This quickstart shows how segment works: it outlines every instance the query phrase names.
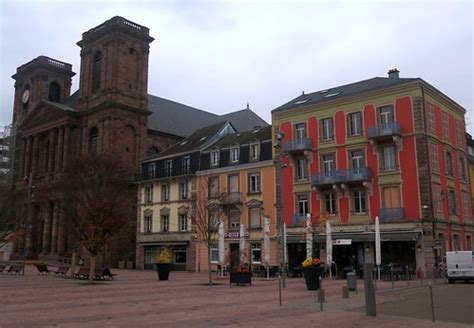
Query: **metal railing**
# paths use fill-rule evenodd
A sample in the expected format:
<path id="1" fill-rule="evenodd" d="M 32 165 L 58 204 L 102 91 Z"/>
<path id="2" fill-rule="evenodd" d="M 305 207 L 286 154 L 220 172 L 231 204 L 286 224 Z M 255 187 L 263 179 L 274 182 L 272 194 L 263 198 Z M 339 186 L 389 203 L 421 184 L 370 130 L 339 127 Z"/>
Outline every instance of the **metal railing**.
<path id="1" fill-rule="evenodd" d="M 294 213 L 292 217 L 292 225 L 301 225 L 306 224 L 307 216 L 307 214 L 303 213 Z"/>
<path id="2" fill-rule="evenodd" d="M 313 174 L 311 180 L 312 186 L 315 187 L 333 184 L 357 182 L 370 181 L 372 177 L 372 174 L 369 168 L 365 167 L 359 168 L 353 168 L 341 170 L 335 170 L 328 172 L 322 172 Z"/>
<path id="3" fill-rule="evenodd" d="M 372 175 L 370 169 L 366 167 L 362 167 L 358 168 L 352 168 L 340 171 L 341 173 L 341 183 L 350 182 L 354 182 L 369 181 L 372 177 Z"/>
<path id="4" fill-rule="evenodd" d="M 289 140 L 284 142 L 283 147 L 283 151 L 288 152 L 311 150 L 312 146 L 311 145 L 311 140 L 308 138 L 298 138 L 300 139 L 295 139 Z"/>
<path id="5" fill-rule="evenodd" d="M 368 128 L 368 137 L 369 139 L 396 135 L 400 136 L 401 135 L 401 131 L 400 124 L 397 122 L 391 122 L 385 124 L 370 126 Z"/>
<path id="6" fill-rule="evenodd" d="M 222 201 L 225 204 L 238 204 L 242 203 L 242 193 L 240 192 L 231 192 L 224 195 Z"/>
<path id="7" fill-rule="evenodd" d="M 340 183 L 340 182 L 342 178 L 342 174 L 340 170 L 332 170 L 334 171 L 326 172 L 322 172 L 313 174 L 311 178 L 311 185 L 315 187 L 326 185 L 334 184 L 336 183 Z"/>
<path id="8" fill-rule="evenodd" d="M 404 218 L 404 208 L 380 208 L 379 213 L 379 217 L 381 222 L 393 221 L 397 221 L 405 219 Z"/>

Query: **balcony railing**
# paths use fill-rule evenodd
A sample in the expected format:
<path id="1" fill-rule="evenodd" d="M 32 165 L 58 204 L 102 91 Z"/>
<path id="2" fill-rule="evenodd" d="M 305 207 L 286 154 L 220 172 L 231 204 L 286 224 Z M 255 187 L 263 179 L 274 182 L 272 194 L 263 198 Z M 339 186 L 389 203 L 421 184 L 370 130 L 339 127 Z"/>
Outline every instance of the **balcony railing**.
<path id="1" fill-rule="evenodd" d="M 312 186 L 315 187 L 340 183 L 342 178 L 342 174 L 341 171 L 337 170 L 332 170 L 334 171 L 326 172 L 322 172 L 313 174 L 311 179 L 312 181 Z"/>
<path id="2" fill-rule="evenodd" d="M 161 169 L 156 168 L 155 170 L 151 171 L 146 171 L 141 173 L 140 176 L 136 176 L 136 179 L 138 179 L 138 181 L 143 180 L 148 180 L 164 178 L 169 178 L 188 175 L 194 174 L 193 173 L 190 167 L 191 166 L 175 166 L 170 169 L 165 168 Z"/>
<path id="3" fill-rule="evenodd" d="M 400 221 L 404 219 L 404 208 L 380 208 L 379 213 L 379 218 L 381 222 L 398 221 Z"/>
<path id="4" fill-rule="evenodd" d="M 372 177 L 372 175 L 370 169 L 366 167 L 361 167 L 359 168 L 352 168 L 340 171 L 341 173 L 341 178 L 340 182 L 342 183 L 359 182 L 370 181 Z"/>
<path id="5" fill-rule="evenodd" d="M 311 145 L 311 140 L 307 138 L 300 138 L 298 139 L 294 139 L 284 142 L 283 151 L 287 152 L 289 153 L 302 151 L 307 150 L 311 150 L 312 146 Z"/>
<path id="6" fill-rule="evenodd" d="M 240 192 L 230 192 L 223 196 L 222 202 L 225 204 L 238 204 L 242 203 L 242 193 Z"/>
<path id="7" fill-rule="evenodd" d="M 292 225 L 306 225 L 307 215 L 308 214 L 300 213 L 294 213 L 292 217 Z"/>
<path id="8" fill-rule="evenodd" d="M 369 126 L 368 129 L 368 138 L 370 139 L 374 139 L 387 137 L 392 136 L 399 136 L 401 135 L 401 131 L 400 124 L 397 122 L 390 122 L 392 123 L 388 123 L 379 125 Z"/>

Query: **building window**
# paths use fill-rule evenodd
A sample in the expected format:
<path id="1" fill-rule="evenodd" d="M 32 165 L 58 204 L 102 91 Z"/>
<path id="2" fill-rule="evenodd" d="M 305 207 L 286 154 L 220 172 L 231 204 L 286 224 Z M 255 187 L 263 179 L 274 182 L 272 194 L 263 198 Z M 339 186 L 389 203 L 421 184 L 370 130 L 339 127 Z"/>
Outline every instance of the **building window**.
<path id="1" fill-rule="evenodd" d="M 256 264 L 261 263 L 261 244 L 259 243 L 252 243 L 251 246 L 251 263 L 255 263 Z"/>
<path id="2" fill-rule="evenodd" d="M 463 147 L 464 143 L 464 137 L 463 139 L 464 133 L 464 131 L 463 126 L 461 121 L 456 121 L 456 125 L 457 127 L 456 131 L 457 137 L 457 146 L 459 147 Z"/>
<path id="3" fill-rule="evenodd" d="M 459 170 L 459 176 L 462 180 L 466 180 L 466 174 L 465 170 L 464 159 L 461 157 L 460 157 L 458 162 Z"/>
<path id="4" fill-rule="evenodd" d="M 296 160 L 296 169 L 297 173 L 296 176 L 298 181 L 304 181 L 308 179 L 308 163 L 306 158 L 301 158 Z"/>
<path id="5" fill-rule="evenodd" d="M 60 103 L 61 92 L 61 88 L 58 83 L 54 82 L 51 82 L 49 85 L 49 93 L 48 97 L 49 101 L 56 102 Z"/>
<path id="6" fill-rule="evenodd" d="M 101 82 L 101 67 L 102 55 L 100 51 L 96 51 L 93 58 L 92 71 L 91 92 L 94 93 L 99 90 Z"/>
<path id="7" fill-rule="evenodd" d="M 231 162 L 234 163 L 238 163 L 239 161 L 239 146 L 230 148 Z"/>
<path id="8" fill-rule="evenodd" d="M 456 251 L 460 251 L 461 249 L 461 247 L 459 235 L 455 234 L 453 236 L 453 250 Z"/>
<path id="9" fill-rule="evenodd" d="M 187 199 L 188 193 L 188 186 L 187 182 L 181 182 L 179 185 L 179 189 L 180 199 L 183 200 Z"/>
<path id="10" fill-rule="evenodd" d="M 434 207 L 435 211 L 439 213 L 443 213 L 443 202 L 441 196 L 441 186 L 437 184 L 433 184 L 433 195 Z"/>
<path id="11" fill-rule="evenodd" d="M 180 264 L 186 264 L 186 248 L 185 246 L 177 247 L 175 246 L 173 249 L 173 263 Z"/>
<path id="12" fill-rule="evenodd" d="M 443 132 L 445 139 L 449 139 L 449 117 L 447 113 L 443 112 L 442 114 L 443 126 Z"/>
<path id="13" fill-rule="evenodd" d="M 154 163 L 150 163 L 148 166 L 148 179 L 154 179 L 156 176 L 156 164 Z"/>
<path id="14" fill-rule="evenodd" d="M 259 158 L 259 144 L 257 143 L 251 143 L 250 146 L 250 159 L 253 161 L 257 161 Z"/>
<path id="15" fill-rule="evenodd" d="M 144 232 L 147 233 L 151 233 L 152 231 L 152 216 L 148 215 L 144 217 Z"/>
<path id="16" fill-rule="evenodd" d="M 249 213 L 250 211 L 250 228 L 260 228 L 261 226 L 261 209 L 259 208 L 250 208 Z"/>
<path id="17" fill-rule="evenodd" d="M 165 184 L 164 183 L 161 187 L 161 200 L 162 202 L 166 202 L 169 201 L 169 185 Z"/>
<path id="18" fill-rule="evenodd" d="M 229 228 L 232 229 L 238 229 L 240 224 L 240 211 L 238 210 L 230 210 L 229 215 Z"/>
<path id="19" fill-rule="evenodd" d="M 249 193 L 260 193 L 260 173 L 252 173 L 250 174 L 249 175 Z"/>
<path id="20" fill-rule="evenodd" d="M 188 156 L 184 157 L 183 157 L 182 161 L 183 175 L 186 175 L 190 173 L 190 157 Z"/>
<path id="21" fill-rule="evenodd" d="M 335 159 L 334 154 L 330 154 L 326 155 L 323 155 L 322 158 L 323 166 L 323 170 L 326 175 L 332 172 L 335 168 Z"/>
<path id="22" fill-rule="evenodd" d="M 209 193 L 209 197 L 218 197 L 219 193 L 219 178 L 217 177 L 210 177 L 208 181 Z"/>
<path id="23" fill-rule="evenodd" d="M 180 231 L 182 232 L 186 232 L 188 229 L 188 222 L 187 215 L 185 214 L 180 214 L 179 217 Z"/>
<path id="24" fill-rule="evenodd" d="M 169 215 L 161 215 L 161 231 L 164 232 L 169 232 Z"/>
<path id="25" fill-rule="evenodd" d="M 215 208 L 209 211 L 209 220 L 210 230 L 217 232 L 218 230 L 219 225 L 220 221 L 220 210 L 219 210 Z"/>
<path id="26" fill-rule="evenodd" d="M 379 108 L 379 115 L 380 123 L 383 129 L 389 128 L 390 126 L 394 121 L 393 106 L 391 105 L 387 105 L 389 106 L 384 106 Z"/>
<path id="27" fill-rule="evenodd" d="M 351 163 L 353 170 L 354 168 L 355 173 L 358 173 L 358 169 L 365 167 L 364 158 L 364 154 L 362 150 L 357 150 L 353 151 L 350 151 Z"/>
<path id="28" fill-rule="evenodd" d="M 457 213 L 456 202 L 456 198 L 455 191 L 453 190 L 449 190 L 449 195 L 448 193 L 449 199 L 449 214 L 454 215 L 458 214 Z"/>
<path id="29" fill-rule="evenodd" d="M 153 186 L 146 186 L 145 189 L 145 202 L 148 203 L 152 203 L 153 201 Z"/>
<path id="30" fill-rule="evenodd" d="M 322 131 L 321 138 L 322 136 L 322 140 L 329 140 L 333 139 L 333 119 L 331 118 L 326 118 L 321 120 Z"/>
<path id="31" fill-rule="evenodd" d="M 396 168 L 396 164 L 395 147 L 394 145 L 389 145 L 391 146 L 386 146 L 382 148 L 383 156 L 383 163 L 382 167 L 384 171 L 393 170 L 397 169 Z"/>
<path id="32" fill-rule="evenodd" d="M 436 171 L 439 171 L 439 165 L 438 152 L 438 148 L 436 144 L 432 143 L 430 143 L 430 152 L 431 168 Z"/>
<path id="33" fill-rule="evenodd" d="M 452 176 L 453 176 L 453 168 L 452 157 L 450 152 L 446 152 L 446 174 Z"/>
<path id="34" fill-rule="evenodd" d="M 295 138 L 299 140 L 300 140 L 307 137 L 306 130 L 306 123 L 297 123 L 299 124 L 295 124 Z"/>
<path id="35" fill-rule="evenodd" d="M 360 112 L 356 112 L 354 113 L 350 113 L 348 116 L 348 127 L 349 131 L 348 132 L 349 136 L 355 136 L 362 135 L 362 113 Z"/>
<path id="36" fill-rule="evenodd" d="M 212 243 L 210 247 L 211 258 L 211 262 L 214 263 L 219 263 L 219 254 L 218 243 Z"/>
<path id="37" fill-rule="evenodd" d="M 335 214 L 336 212 L 336 194 L 332 192 L 330 192 L 325 194 L 325 212 L 331 214 Z"/>
<path id="38" fill-rule="evenodd" d="M 212 151 L 211 152 L 211 165 L 213 166 L 217 166 L 219 163 L 219 150 L 214 150 Z"/>
<path id="39" fill-rule="evenodd" d="M 433 105 L 428 103 L 427 105 L 428 111 L 428 122 L 431 132 L 435 133 L 436 131 L 435 118 L 434 107 Z"/>
<path id="40" fill-rule="evenodd" d="M 471 217 L 470 210 L 470 206 L 469 197 L 468 193 L 463 191 L 462 193 L 462 197 L 463 213 L 465 219 Z"/>
<path id="41" fill-rule="evenodd" d="M 308 196 L 306 194 L 304 195 L 299 195 L 297 196 L 298 204 L 298 213 L 300 217 L 304 216 L 305 217 L 309 212 Z"/>
<path id="42" fill-rule="evenodd" d="M 364 191 L 360 190 L 354 192 L 354 212 L 357 214 L 365 214 L 366 212 L 366 196 Z"/>
<path id="43" fill-rule="evenodd" d="M 98 129 L 97 127 L 93 127 L 90 129 L 89 136 L 89 153 L 93 154 L 97 153 L 98 135 Z"/>
<path id="44" fill-rule="evenodd" d="M 168 177 L 172 176 L 172 172 L 173 164 L 172 160 L 167 160 L 165 163 L 165 176 Z"/>
<path id="45" fill-rule="evenodd" d="M 470 235 L 466 235 L 466 250 L 472 250 L 472 240 Z"/>

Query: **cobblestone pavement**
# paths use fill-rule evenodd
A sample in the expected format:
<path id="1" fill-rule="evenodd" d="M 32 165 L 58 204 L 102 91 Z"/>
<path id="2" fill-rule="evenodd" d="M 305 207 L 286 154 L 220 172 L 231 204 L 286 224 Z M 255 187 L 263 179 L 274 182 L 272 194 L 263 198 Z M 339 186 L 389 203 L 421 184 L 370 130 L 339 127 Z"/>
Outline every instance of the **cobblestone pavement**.
<path id="1" fill-rule="evenodd" d="M 406 301 L 420 294 L 425 288 L 414 288 L 392 292 L 381 292 L 391 288 L 391 283 L 379 283 L 377 299 L 379 312 L 377 317 L 367 317 L 363 311 L 364 297 L 363 292 L 351 293 L 350 299 L 342 299 L 341 291 L 344 281 L 324 280 L 326 299 L 322 312 L 316 302 L 316 292 L 307 291 L 302 278 L 287 279 L 287 284 L 283 291 L 283 306 L 279 306 L 277 279 L 254 278 L 252 286 L 229 286 L 228 280 L 215 280 L 219 285 L 207 286 L 207 273 L 172 272 L 169 281 L 158 281 L 156 273 L 151 271 L 111 270 L 118 275 L 115 281 L 99 282 L 91 286 L 79 280 L 37 275 L 35 267 L 28 267 L 25 276 L 0 275 L 0 327 L 141 327 L 213 327 L 217 326 L 240 327 L 289 327 L 294 326 L 317 327 L 329 326 L 346 327 L 366 327 L 370 326 L 399 327 L 470 327 L 469 319 L 455 320 L 465 314 L 466 305 L 452 316 L 442 317 L 434 324 L 424 315 L 414 316 L 415 305 Z M 473 285 L 455 285 L 452 292 L 444 292 L 453 286 L 443 285 L 435 288 L 436 301 L 442 296 L 443 303 L 435 306 L 448 312 L 456 310 L 463 301 L 454 301 L 461 296 L 471 303 L 467 308 L 472 315 L 472 300 Z M 405 316 L 402 307 L 395 304 L 407 304 L 412 311 Z M 398 282 L 395 287 L 406 287 L 405 282 Z M 421 302 L 422 306 L 429 309 L 429 304 Z M 453 304 L 454 310 L 443 306 Z M 362 290 L 362 280 L 358 286 Z"/>

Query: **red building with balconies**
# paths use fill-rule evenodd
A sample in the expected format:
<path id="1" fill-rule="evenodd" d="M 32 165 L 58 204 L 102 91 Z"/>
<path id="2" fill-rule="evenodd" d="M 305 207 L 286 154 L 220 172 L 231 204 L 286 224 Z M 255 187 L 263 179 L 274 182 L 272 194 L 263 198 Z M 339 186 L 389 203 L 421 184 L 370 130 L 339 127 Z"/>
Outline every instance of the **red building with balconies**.
<path id="1" fill-rule="evenodd" d="M 374 262 L 374 220 L 378 215 L 381 225 L 382 251 L 382 268 L 393 265 L 414 270 L 420 267 L 429 277 L 448 249 L 472 249 L 472 234 L 473 230 L 465 135 L 464 108 L 420 78 L 400 78 L 396 68 L 385 78 L 378 77 L 309 94 L 303 94 L 272 111 L 272 122 L 275 132 L 283 136 L 280 147 L 275 148 L 275 159 L 283 151 L 283 165 L 278 165 L 277 190 L 283 205 L 279 212 L 287 226 L 288 269 L 299 266 L 306 255 L 306 218 L 309 213 L 313 223 L 313 255 L 326 259 L 325 244 L 325 221 L 329 220 L 333 228 L 333 259 L 340 274 L 350 269 L 361 270 L 363 262 Z"/>

